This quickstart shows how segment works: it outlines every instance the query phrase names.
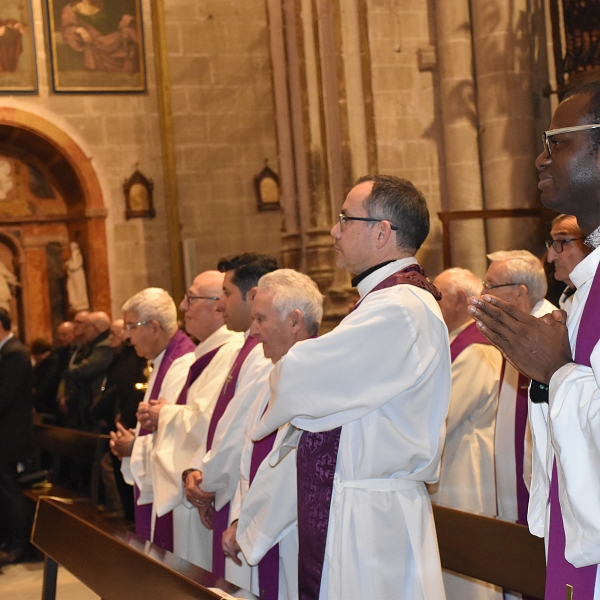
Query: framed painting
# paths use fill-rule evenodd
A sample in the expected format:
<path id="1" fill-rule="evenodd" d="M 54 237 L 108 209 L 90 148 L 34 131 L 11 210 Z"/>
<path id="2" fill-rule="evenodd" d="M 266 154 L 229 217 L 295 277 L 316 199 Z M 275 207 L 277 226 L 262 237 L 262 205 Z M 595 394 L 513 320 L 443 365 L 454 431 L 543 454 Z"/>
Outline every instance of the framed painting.
<path id="1" fill-rule="evenodd" d="M 31 0 L 1 0 L 0 5 L 0 94 L 37 93 L 38 88 L 36 66 L 34 24 L 32 12 Z"/>
<path id="2" fill-rule="evenodd" d="M 45 0 L 53 91 L 59 93 L 145 92 L 146 84 L 141 6 L 141 0 Z"/>

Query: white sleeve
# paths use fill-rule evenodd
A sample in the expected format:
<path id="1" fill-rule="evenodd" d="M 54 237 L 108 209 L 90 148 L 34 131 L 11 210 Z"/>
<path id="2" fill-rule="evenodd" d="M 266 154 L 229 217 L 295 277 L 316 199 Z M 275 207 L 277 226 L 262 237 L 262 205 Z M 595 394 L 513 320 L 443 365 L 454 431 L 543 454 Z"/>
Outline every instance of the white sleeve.
<path id="1" fill-rule="evenodd" d="M 598 342 L 591 356 L 591 368 L 571 363 L 562 367 L 553 376 L 550 382 L 549 405 L 548 413 L 550 438 L 555 455 L 559 481 L 560 501 L 566 536 L 566 559 L 577 567 L 600 563 L 600 346 Z"/>

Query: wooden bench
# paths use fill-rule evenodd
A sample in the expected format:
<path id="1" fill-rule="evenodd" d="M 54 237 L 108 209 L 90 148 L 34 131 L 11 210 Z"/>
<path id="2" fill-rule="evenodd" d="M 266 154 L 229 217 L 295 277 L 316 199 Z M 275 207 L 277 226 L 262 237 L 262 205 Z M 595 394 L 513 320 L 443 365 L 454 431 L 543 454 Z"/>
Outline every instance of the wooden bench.
<path id="1" fill-rule="evenodd" d="M 72 429 L 46 424 L 37 420 L 34 424 L 34 435 L 37 452 L 44 451 L 50 453 L 53 457 L 53 480 L 57 477 L 60 470 L 60 457 L 66 457 L 79 460 L 90 465 L 91 473 L 90 499 L 93 506 L 97 508 L 99 497 L 100 471 L 100 463 L 104 454 L 108 451 L 109 435 L 84 432 Z M 22 491 L 25 496 L 35 502 L 42 496 L 48 495 L 76 499 L 86 499 L 85 495 L 75 492 L 50 481 Z"/>
<path id="2" fill-rule="evenodd" d="M 441 560 L 443 568 L 497 585 L 501 587 L 537 598 L 544 599 L 546 568 L 544 543 L 543 539 L 531 535 L 527 527 L 499 519 L 486 517 L 434 505 L 433 508 Z"/>
<path id="3" fill-rule="evenodd" d="M 217 592 L 213 592 L 209 588 L 218 588 L 233 596 L 243 591 L 242 598 L 257 599 L 254 595 L 170 553 L 115 525 L 88 506 L 49 498 L 41 498 L 38 503 L 31 541 L 45 555 L 43 600 L 55 600 L 57 568 L 59 564 L 63 566 L 89 588 L 104 600 L 192 600 L 213 600 L 223 597 Z"/>

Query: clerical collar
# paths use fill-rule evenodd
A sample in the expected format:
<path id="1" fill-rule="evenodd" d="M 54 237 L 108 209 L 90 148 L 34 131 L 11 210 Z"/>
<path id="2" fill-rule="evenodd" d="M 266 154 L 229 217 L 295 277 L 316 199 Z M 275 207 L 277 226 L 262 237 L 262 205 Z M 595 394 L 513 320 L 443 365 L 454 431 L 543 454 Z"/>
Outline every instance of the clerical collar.
<path id="1" fill-rule="evenodd" d="M 593 250 L 594 250 L 600 246 L 600 227 L 598 227 L 585 238 L 584 244 Z"/>
<path id="2" fill-rule="evenodd" d="M 360 274 L 354 277 L 351 281 L 352 286 L 355 287 L 362 281 L 371 274 L 377 270 L 395 261 L 397 259 L 392 259 L 394 260 L 389 260 L 378 264 L 366 270 Z"/>

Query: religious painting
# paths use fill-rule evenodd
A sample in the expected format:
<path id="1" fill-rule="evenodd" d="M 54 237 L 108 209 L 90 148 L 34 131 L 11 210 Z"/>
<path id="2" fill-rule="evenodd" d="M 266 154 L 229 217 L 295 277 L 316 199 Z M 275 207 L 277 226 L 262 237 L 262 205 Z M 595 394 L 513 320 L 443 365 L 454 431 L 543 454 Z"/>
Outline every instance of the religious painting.
<path id="1" fill-rule="evenodd" d="M 153 204 L 153 189 L 154 185 L 151 179 L 147 178 L 137 169 L 128 179 L 124 181 L 123 186 L 126 202 L 126 219 L 147 217 L 152 219 L 155 215 L 155 210 Z"/>
<path id="2" fill-rule="evenodd" d="M 46 9 L 50 51 L 53 91 L 58 92 L 143 92 L 146 88 L 141 6 L 141 0 L 46 0 Z"/>
<path id="3" fill-rule="evenodd" d="M 0 5 L 0 93 L 37 93 L 37 80 L 34 33 L 31 0 L 1 0 Z"/>

